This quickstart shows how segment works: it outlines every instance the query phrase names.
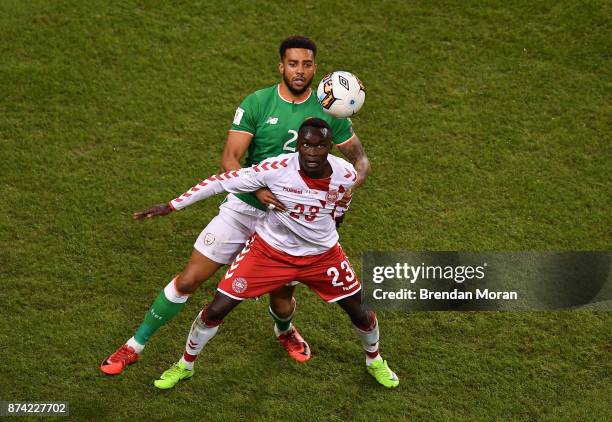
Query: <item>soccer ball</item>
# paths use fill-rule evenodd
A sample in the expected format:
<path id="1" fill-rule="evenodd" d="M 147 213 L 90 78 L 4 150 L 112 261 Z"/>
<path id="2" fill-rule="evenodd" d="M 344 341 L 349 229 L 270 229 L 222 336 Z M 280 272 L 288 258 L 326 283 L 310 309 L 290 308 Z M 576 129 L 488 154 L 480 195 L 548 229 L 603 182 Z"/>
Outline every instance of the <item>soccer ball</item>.
<path id="1" fill-rule="evenodd" d="M 365 89 L 362 83 L 356 76 L 349 72 L 343 71 L 336 71 L 324 76 L 318 86 L 317 91 L 317 98 L 325 113 L 338 118 L 343 118 L 351 116 L 358 112 L 364 104 L 365 98 Z"/>

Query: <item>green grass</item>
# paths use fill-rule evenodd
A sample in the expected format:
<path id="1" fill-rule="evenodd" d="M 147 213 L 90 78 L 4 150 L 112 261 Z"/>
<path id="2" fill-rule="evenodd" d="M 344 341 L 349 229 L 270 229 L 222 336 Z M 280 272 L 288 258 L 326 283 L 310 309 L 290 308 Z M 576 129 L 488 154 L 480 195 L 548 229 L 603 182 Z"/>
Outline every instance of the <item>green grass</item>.
<path id="1" fill-rule="evenodd" d="M 610 420 L 612 319 L 606 312 L 510 313 L 380 313 L 383 352 L 403 381 L 398 390 L 384 391 L 366 374 L 359 345 L 340 309 L 323 303 L 301 286 L 296 323 L 315 351 L 313 360 L 304 366 L 289 361 L 275 342 L 265 300 L 242 304 L 228 319 L 204 353 L 194 378 L 168 393 L 155 390 L 151 381 L 180 355 L 192 317 L 211 296 L 221 273 L 201 288 L 178 317 L 154 337 L 140 362 L 119 378 L 108 378 L 97 370 L 101 360 L 132 333 L 159 290 L 185 264 L 196 236 L 217 210 L 213 199 L 171 217 L 145 222 L 131 221 L 131 212 L 168 199 L 217 170 L 225 136 L 237 104 L 251 91 L 277 82 L 277 44 L 290 33 L 307 33 L 319 43 L 319 76 L 335 68 L 354 71 L 367 87 L 367 103 L 353 122 L 372 162 L 373 174 L 358 193 L 341 231 L 344 246 L 355 265 L 363 250 L 610 250 L 612 218 L 611 114 L 611 4 L 605 1 L 523 2 L 286 2 L 34 1 L 3 0 L 0 9 L 0 400 L 69 400 L 72 416 L 94 419 L 206 419 L 425 420 L 490 419 Z"/>

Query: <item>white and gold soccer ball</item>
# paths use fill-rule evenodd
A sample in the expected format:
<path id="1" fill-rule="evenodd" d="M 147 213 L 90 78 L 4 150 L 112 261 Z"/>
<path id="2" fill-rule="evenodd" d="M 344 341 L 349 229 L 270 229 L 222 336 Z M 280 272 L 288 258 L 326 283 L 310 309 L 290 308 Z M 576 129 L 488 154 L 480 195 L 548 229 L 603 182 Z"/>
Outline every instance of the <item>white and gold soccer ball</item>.
<path id="1" fill-rule="evenodd" d="M 356 76 L 349 72 L 343 71 L 336 71 L 324 76 L 318 86 L 317 91 L 317 97 L 320 104 L 324 111 L 328 114 L 335 117 L 340 118 L 350 117 L 359 111 L 363 105 L 365 100 L 365 89 L 363 84 Z"/>

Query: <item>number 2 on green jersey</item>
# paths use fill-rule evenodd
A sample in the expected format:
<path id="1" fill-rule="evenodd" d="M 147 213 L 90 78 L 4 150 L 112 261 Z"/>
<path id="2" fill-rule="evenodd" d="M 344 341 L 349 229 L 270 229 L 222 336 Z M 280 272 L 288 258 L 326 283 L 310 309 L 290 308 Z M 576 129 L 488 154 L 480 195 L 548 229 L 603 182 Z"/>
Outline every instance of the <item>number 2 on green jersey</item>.
<path id="1" fill-rule="evenodd" d="M 296 148 L 289 145 L 289 144 L 293 142 L 297 139 L 299 133 L 295 130 L 291 130 L 291 129 L 287 131 L 293 136 L 290 139 L 286 141 L 283 147 L 283 150 L 286 151 L 291 152 L 295 152 Z"/>

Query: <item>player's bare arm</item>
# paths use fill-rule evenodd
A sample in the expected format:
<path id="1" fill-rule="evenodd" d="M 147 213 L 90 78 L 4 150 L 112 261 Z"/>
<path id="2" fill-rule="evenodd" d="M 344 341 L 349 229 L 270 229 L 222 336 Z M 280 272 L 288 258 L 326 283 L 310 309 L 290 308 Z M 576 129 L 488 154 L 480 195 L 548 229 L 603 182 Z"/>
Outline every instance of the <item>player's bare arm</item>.
<path id="1" fill-rule="evenodd" d="M 223 171 L 239 170 L 242 166 L 241 161 L 247 150 L 253 137 L 253 135 L 247 132 L 236 131 L 232 130 L 228 135 L 222 155 L 221 164 Z"/>
<path id="2" fill-rule="evenodd" d="M 370 163 L 363 146 L 356 134 L 347 142 L 337 147 L 354 167 L 357 172 L 357 179 L 355 184 L 338 202 L 338 206 L 346 206 L 350 200 L 355 189 L 364 183 L 370 171 Z"/>
<path id="3" fill-rule="evenodd" d="M 238 170 L 242 167 L 241 161 L 249 146 L 253 135 L 246 132 L 230 131 L 222 155 L 221 168 L 222 166 L 223 171 Z M 266 188 L 262 188 L 255 192 L 256 196 L 261 203 L 268 206 L 273 205 L 275 210 L 281 211 L 286 211 L 286 209 L 282 203 L 272 194 L 270 190 Z"/>

